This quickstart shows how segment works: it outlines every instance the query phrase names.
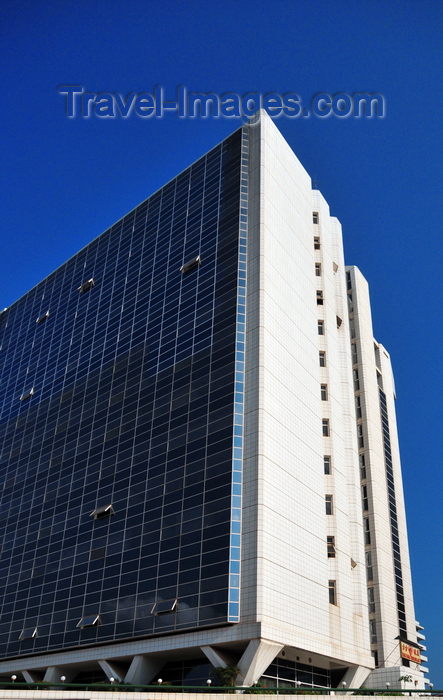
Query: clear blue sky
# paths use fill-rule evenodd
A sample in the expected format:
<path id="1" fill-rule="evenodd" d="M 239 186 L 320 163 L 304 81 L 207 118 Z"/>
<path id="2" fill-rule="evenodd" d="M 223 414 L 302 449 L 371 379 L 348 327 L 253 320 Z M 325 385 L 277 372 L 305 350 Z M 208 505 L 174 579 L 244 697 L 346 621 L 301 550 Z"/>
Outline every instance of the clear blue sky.
<path id="1" fill-rule="evenodd" d="M 128 0 L 124 2 L 96 0 L 33 1 L 3 0 L 0 10 L 2 96 L 1 111 L 2 234 L 0 264 L 0 308 L 6 307 L 106 228 L 240 125 L 238 119 L 179 119 L 173 112 L 162 118 L 68 119 L 58 85 L 82 85 L 88 92 L 152 92 L 155 85 L 163 85 L 168 99 L 174 99 L 178 84 L 194 91 L 222 93 L 299 93 L 306 107 L 315 93 L 380 92 L 386 99 L 385 119 L 279 118 L 277 124 L 343 225 L 347 263 L 358 265 L 371 285 L 375 337 L 391 352 L 396 376 L 398 420 L 401 444 L 417 617 L 426 629 L 431 682 L 443 689 L 443 545 L 442 512 L 443 474 L 439 437 L 442 433 L 441 369 L 443 365 L 442 299 L 441 286 L 443 247 L 442 135 L 443 4 L 438 0 L 271 0 Z"/>

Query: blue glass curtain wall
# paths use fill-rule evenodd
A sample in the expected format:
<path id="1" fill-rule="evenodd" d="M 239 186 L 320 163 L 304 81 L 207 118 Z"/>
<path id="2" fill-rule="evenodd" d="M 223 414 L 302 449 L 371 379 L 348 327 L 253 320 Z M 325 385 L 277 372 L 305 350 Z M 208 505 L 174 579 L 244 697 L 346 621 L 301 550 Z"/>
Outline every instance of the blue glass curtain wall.
<path id="1" fill-rule="evenodd" d="M 244 348 L 246 232 L 244 185 L 247 146 L 239 130 L 109 229 L 0 315 L 0 652 L 4 657 L 238 621 Z M 23 630 L 35 628 L 36 635 L 18 640 Z M 156 615 L 155 603 L 164 602 L 166 610 Z M 93 626 L 78 626 L 81 619 L 95 620 Z M 181 268 L 200 257 L 187 272 Z"/>

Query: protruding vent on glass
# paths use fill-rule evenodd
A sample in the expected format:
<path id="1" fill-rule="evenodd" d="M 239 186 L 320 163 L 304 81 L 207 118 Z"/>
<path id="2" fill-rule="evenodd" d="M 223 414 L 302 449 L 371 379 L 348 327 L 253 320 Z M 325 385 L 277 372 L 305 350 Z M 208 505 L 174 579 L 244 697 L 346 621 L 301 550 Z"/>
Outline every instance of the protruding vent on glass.
<path id="1" fill-rule="evenodd" d="M 93 614 L 95 615 L 90 615 L 82 617 L 76 626 L 78 628 L 83 628 L 92 627 L 97 625 L 100 624 L 100 618 L 99 614 Z"/>
<path id="2" fill-rule="evenodd" d="M 23 401 L 29 399 L 34 393 L 34 387 L 30 387 L 25 390 L 24 391 L 20 397 L 20 401 Z"/>
<path id="3" fill-rule="evenodd" d="M 151 611 L 152 614 L 159 615 L 168 613 L 176 611 L 177 605 L 177 599 L 170 599 L 172 600 L 161 601 L 157 601 L 154 605 Z"/>
<path id="4" fill-rule="evenodd" d="M 198 256 L 184 264 L 180 269 L 181 274 L 185 274 L 189 272 L 198 267 L 201 263 L 201 258 L 199 254 Z"/>
<path id="5" fill-rule="evenodd" d="M 108 504 L 97 508 L 89 514 L 95 519 L 101 519 L 109 517 L 115 514 L 112 504 Z"/>
<path id="6" fill-rule="evenodd" d="M 45 321 L 49 316 L 49 310 L 47 311 L 36 319 L 36 323 L 39 324 Z"/>
<path id="7" fill-rule="evenodd" d="M 80 285 L 78 289 L 78 291 L 82 294 L 87 292 L 91 290 L 95 285 L 94 279 L 92 278 Z"/>
<path id="8" fill-rule="evenodd" d="M 28 628 L 24 628 L 21 632 L 19 636 L 19 640 L 31 639 L 35 637 L 36 637 L 37 632 L 37 628 L 35 627 L 30 627 Z"/>

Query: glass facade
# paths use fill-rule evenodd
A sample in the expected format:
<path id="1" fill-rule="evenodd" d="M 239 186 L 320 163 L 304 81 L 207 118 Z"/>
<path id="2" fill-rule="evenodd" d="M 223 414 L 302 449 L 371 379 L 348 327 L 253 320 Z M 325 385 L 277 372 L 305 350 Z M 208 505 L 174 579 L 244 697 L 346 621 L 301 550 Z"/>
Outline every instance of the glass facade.
<path id="1" fill-rule="evenodd" d="M 0 315 L 1 424 L 0 428 L 0 654 L 5 657 L 239 621 L 239 597 L 246 271 L 247 135 L 240 129 L 100 236 Z"/>

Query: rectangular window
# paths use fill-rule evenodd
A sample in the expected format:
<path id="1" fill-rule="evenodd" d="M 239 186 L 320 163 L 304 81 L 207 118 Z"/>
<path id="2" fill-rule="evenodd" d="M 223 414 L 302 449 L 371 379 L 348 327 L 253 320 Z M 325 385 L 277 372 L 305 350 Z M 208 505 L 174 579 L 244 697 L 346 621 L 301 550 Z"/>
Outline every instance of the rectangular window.
<path id="1" fill-rule="evenodd" d="M 92 278 L 87 281 L 81 284 L 78 290 L 81 294 L 85 293 L 91 290 L 95 285 L 94 279 Z"/>
<path id="2" fill-rule="evenodd" d="M 34 638 L 36 636 L 37 632 L 37 628 L 35 627 L 30 627 L 32 628 L 27 628 L 23 629 L 19 636 L 19 640 L 30 639 Z"/>
<path id="3" fill-rule="evenodd" d="M 321 275 L 321 263 L 315 263 L 315 275 L 320 277 Z"/>
<path id="4" fill-rule="evenodd" d="M 326 495 L 325 498 L 325 503 L 326 515 L 333 515 L 333 496 L 331 495 Z"/>
<path id="5" fill-rule="evenodd" d="M 364 446 L 363 428 L 362 424 L 358 424 L 357 426 L 358 444 L 359 448 L 363 448 Z"/>
<path id="6" fill-rule="evenodd" d="M 378 659 L 378 652 L 375 650 L 374 649 L 371 653 L 374 660 L 375 667 L 377 667 L 379 666 Z"/>
<path id="7" fill-rule="evenodd" d="M 367 581 L 373 580 L 373 574 L 372 559 L 371 552 L 367 552 L 366 555 Z"/>
<path id="8" fill-rule="evenodd" d="M 323 291 L 321 290 L 317 290 L 316 295 L 317 301 L 317 305 L 323 305 L 323 300 L 324 302 L 323 295 Z"/>
<path id="9" fill-rule="evenodd" d="M 337 605 L 336 585 L 336 581 L 334 580 L 329 580 L 328 589 L 329 587 L 329 603 L 333 605 Z"/>
<path id="10" fill-rule="evenodd" d="M 91 550 L 90 553 L 89 561 L 93 561 L 99 559 L 104 558 L 106 554 L 106 547 L 104 546 L 102 547 L 96 548 Z"/>
<path id="11" fill-rule="evenodd" d="M 89 615 L 82 618 L 76 626 L 77 627 L 79 628 L 92 627 L 96 625 L 100 624 L 100 618 L 98 614 L 94 614 L 96 615 Z"/>
<path id="12" fill-rule="evenodd" d="M 187 273 L 198 267 L 201 263 L 201 259 L 200 255 L 184 264 L 180 269 L 181 274 L 185 274 Z"/>
<path id="13" fill-rule="evenodd" d="M 326 456 L 325 454 L 324 459 L 324 474 L 328 474 L 327 475 L 331 474 L 331 456 Z"/>
<path id="14" fill-rule="evenodd" d="M 321 387 L 321 400 L 323 401 L 327 401 L 328 399 L 328 391 L 327 386 L 326 384 L 322 384 Z"/>
<path id="15" fill-rule="evenodd" d="M 318 320 L 318 334 L 320 335 L 324 335 L 324 321 L 322 320 Z"/>
<path id="16" fill-rule="evenodd" d="M 314 249 L 316 250 L 320 250 L 321 246 L 320 241 L 320 237 L 316 236 L 314 236 Z"/>
<path id="17" fill-rule="evenodd" d="M 107 505 L 96 508 L 92 513 L 91 511 L 90 516 L 94 517 L 94 519 L 100 519 L 108 517 L 115 514 L 115 512 L 112 506 L 112 504 Z"/>
<path id="18" fill-rule="evenodd" d="M 352 362 L 353 364 L 357 364 L 358 363 L 357 346 L 354 342 L 351 346 L 352 358 Z"/>
<path id="19" fill-rule="evenodd" d="M 370 527 L 369 518 L 364 518 L 364 525 L 365 541 L 365 545 L 370 545 L 371 543 Z"/>
<path id="20" fill-rule="evenodd" d="M 348 308 L 348 312 L 351 313 L 354 311 L 353 302 L 353 298 L 351 293 L 350 292 L 347 296 Z"/>
<path id="21" fill-rule="evenodd" d="M 377 643 L 377 636 L 376 621 L 374 620 L 370 620 L 370 627 L 371 643 Z"/>
<path id="22" fill-rule="evenodd" d="M 44 313 L 44 314 L 40 316 L 36 319 L 36 323 L 39 324 L 43 322 L 48 318 L 49 314 L 49 310 Z"/>
<path id="23" fill-rule="evenodd" d="M 329 436 L 330 434 L 330 432 L 329 419 L 322 419 L 322 432 L 323 436 Z"/>
<path id="24" fill-rule="evenodd" d="M 358 369 L 354 369 L 353 372 L 354 385 L 354 389 L 355 391 L 359 391 L 360 389 L 359 378 L 359 374 Z"/>
<path id="25" fill-rule="evenodd" d="M 369 612 L 374 614 L 375 610 L 375 605 L 374 588 L 370 587 L 367 589 L 368 595 L 368 600 Z"/>
<path id="26" fill-rule="evenodd" d="M 328 558 L 335 558 L 336 556 L 335 541 L 335 536 L 327 536 L 327 554 Z"/>
<path id="27" fill-rule="evenodd" d="M 356 418 L 358 419 L 362 418 L 361 398 L 360 397 L 358 394 L 355 398 L 356 412 Z"/>
<path id="28" fill-rule="evenodd" d="M 160 601 L 156 602 L 151 610 L 151 614 L 159 615 L 169 613 L 175 611 L 177 606 L 177 599 L 170 599 L 172 600 Z"/>
<path id="29" fill-rule="evenodd" d="M 361 474 L 361 479 L 366 479 L 366 472 L 365 459 L 365 455 L 361 454 L 360 456 L 359 454 L 359 462 Z"/>
<path id="30" fill-rule="evenodd" d="M 352 288 L 351 274 L 350 272 L 346 272 L 347 290 L 351 290 Z"/>
<path id="31" fill-rule="evenodd" d="M 320 367 L 326 367 L 326 352 L 324 351 L 319 351 L 319 363 Z"/>
<path id="32" fill-rule="evenodd" d="M 355 338 L 356 337 L 355 328 L 355 324 L 354 319 L 351 318 L 349 322 L 349 326 L 351 335 L 351 338 Z"/>
<path id="33" fill-rule="evenodd" d="M 20 397 L 20 401 L 23 401 L 28 399 L 33 396 L 34 392 L 34 387 L 30 387 L 25 390 Z"/>
<path id="34" fill-rule="evenodd" d="M 363 510 L 365 511 L 369 510 L 368 490 L 366 485 L 362 485 L 362 490 Z"/>
<path id="35" fill-rule="evenodd" d="M 313 222 L 314 224 L 318 224 L 319 222 L 319 213 L 317 212 L 313 212 Z"/>

